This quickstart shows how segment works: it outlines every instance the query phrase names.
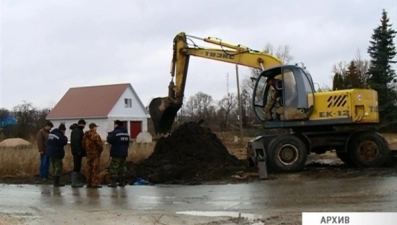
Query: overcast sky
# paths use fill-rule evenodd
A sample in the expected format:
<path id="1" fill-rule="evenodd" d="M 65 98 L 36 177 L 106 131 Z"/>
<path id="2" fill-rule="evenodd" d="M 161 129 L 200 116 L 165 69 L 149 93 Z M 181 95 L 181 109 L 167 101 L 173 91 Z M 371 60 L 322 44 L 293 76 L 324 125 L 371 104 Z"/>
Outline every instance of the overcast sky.
<path id="1" fill-rule="evenodd" d="M 188 34 L 203 37 L 211 36 L 220 38 L 225 41 L 242 44 L 254 49 L 262 50 L 266 43 L 276 45 L 290 45 L 295 62 L 303 62 L 317 83 L 331 86 L 332 65 L 340 61 L 351 60 L 359 48 L 364 57 L 368 58 L 367 49 L 373 29 L 378 25 L 383 7 L 387 10 L 395 29 L 397 29 L 397 4 L 395 0 L 329 0 L 325 1 L 311 0 L 267 0 L 208 0 L 192 1 L 170 0 L 145 1 L 140 0 L 85 0 L 1 0 L 1 51 L 0 106 L 10 109 L 24 100 L 39 108 L 47 107 L 57 103 L 70 87 L 74 87 L 123 83 L 131 83 L 145 105 L 149 104 L 151 98 L 168 95 L 167 87 L 170 80 L 169 72 L 172 55 L 172 41 L 177 32 L 184 31 Z M 227 93 L 227 82 L 231 92 L 236 92 L 235 65 L 194 57 L 191 58 L 185 96 L 190 96 L 200 91 L 207 93 L 218 99 Z M 241 78 L 250 74 L 248 68 L 240 67 Z M 212 46 L 205 43 L 196 42 L 203 46 Z"/>

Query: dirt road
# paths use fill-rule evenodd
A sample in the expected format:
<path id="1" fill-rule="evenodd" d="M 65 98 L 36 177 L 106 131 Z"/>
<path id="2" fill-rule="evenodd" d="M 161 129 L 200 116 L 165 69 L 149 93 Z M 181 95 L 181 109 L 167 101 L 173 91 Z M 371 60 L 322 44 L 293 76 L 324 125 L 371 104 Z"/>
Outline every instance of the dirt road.
<path id="1" fill-rule="evenodd" d="M 290 176 L 285 179 L 258 181 L 243 184 L 201 185 L 182 186 L 170 185 L 142 186 L 128 186 L 124 188 L 113 189 L 105 187 L 99 190 L 87 189 L 73 189 L 68 186 L 60 188 L 54 188 L 49 185 L 0 185 L 0 224 L 122 224 L 193 224 L 200 225 L 209 224 L 213 225 L 222 224 L 300 224 L 302 211 L 382 211 L 397 212 L 397 177 L 393 176 L 381 177 L 365 177 L 336 179 L 323 177 L 322 179 L 294 179 Z"/>

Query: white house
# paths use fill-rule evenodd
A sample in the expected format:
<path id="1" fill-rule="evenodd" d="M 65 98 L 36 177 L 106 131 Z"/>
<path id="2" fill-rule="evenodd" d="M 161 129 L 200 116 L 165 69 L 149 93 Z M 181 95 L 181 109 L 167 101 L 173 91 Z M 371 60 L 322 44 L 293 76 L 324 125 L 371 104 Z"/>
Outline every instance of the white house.
<path id="1" fill-rule="evenodd" d="M 96 86 L 70 88 L 57 104 L 50 112 L 45 119 L 52 121 L 56 128 L 63 122 L 67 129 L 66 134 L 69 139 L 71 131 L 69 127 L 80 119 L 86 120 L 86 127 L 84 131 L 88 130 L 88 124 L 95 123 L 99 126 L 97 130 L 103 140 L 105 140 L 108 132 L 114 129 L 114 120 L 120 120 L 124 122 L 124 126 L 127 127 L 129 133 L 134 140 L 140 132 L 147 132 L 148 128 L 148 120 L 149 116 L 148 112 L 129 82 L 124 84 L 119 84 Z"/>

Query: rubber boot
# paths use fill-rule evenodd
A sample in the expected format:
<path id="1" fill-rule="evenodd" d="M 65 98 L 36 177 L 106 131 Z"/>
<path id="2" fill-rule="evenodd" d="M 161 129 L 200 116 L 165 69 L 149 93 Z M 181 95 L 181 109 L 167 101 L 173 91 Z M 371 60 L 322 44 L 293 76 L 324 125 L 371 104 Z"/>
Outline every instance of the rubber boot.
<path id="1" fill-rule="evenodd" d="M 111 183 L 107 185 L 109 186 L 107 187 L 113 187 L 111 188 L 117 187 L 117 178 L 115 177 L 111 177 Z"/>
<path id="2" fill-rule="evenodd" d="M 56 187 L 61 187 L 66 185 L 61 183 L 60 182 L 60 177 L 58 176 L 54 176 L 53 179 L 54 183 L 53 186 Z"/>
<path id="3" fill-rule="evenodd" d="M 102 188 L 102 186 L 97 184 L 98 185 L 93 185 L 89 188 Z"/>
<path id="4" fill-rule="evenodd" d="M 83 184 L 81 183 L 79 183 L 79 173 L 75 172 L 72 173 L 72 179 L 71 177 L 72 181 L 72 188 L 79 188 L 83 187 Z"/>
<path id="5" fill-rule="evenodd" d="M 124 176 L 120 176 L 119 179 L 120 179 L 119 182 L 118 186 L 123 187 L 125 186 L 125 177 Z"/>

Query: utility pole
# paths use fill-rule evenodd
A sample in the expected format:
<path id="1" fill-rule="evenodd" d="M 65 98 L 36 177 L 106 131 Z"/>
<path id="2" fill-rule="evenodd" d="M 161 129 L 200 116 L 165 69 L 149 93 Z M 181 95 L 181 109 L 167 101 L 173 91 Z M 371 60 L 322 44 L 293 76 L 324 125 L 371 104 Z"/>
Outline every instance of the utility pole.
<path id="1" fill-rule="evenodd" d="M 238 66 L 236 63 L 236 72 L 237 88 L 238 103 L 239 113 L 239 120 L 240 136 L 240 144 L 243 139 L 243 134 L 242 121 L 242 117 L 241 100 L 239 84 L 239 79 Z"/>
<path id="2" fill-rule="evenodd" d="M 229 74 L 228 72 L 226 76 L 227 82 L 227 94 L 229 94 Z"/>

